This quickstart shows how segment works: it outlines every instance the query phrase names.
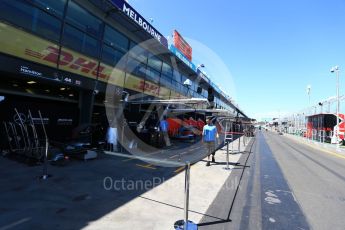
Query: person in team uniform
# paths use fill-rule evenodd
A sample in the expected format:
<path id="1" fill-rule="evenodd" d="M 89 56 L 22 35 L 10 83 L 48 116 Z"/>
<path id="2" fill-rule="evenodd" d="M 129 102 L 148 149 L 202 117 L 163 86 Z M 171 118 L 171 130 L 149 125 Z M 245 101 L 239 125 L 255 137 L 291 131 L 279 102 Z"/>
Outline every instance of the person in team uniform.
<path id="1" fill-rule="evenodd" d="M 171 146 L 171 145 L 168 133 L 169 125 L 166 119 L 167 119 L 165 115 L 162 120 L 160 122 L 160 131 L 162 132 L 165 142 L 166 146 Z"/>
<path id="2" fill-rule="evenodd" d="M 207 162 L 206 166 L 210 166 L 210 155 L 212 155 L 212 162 L 215 163 L 215 150 L 216 142 L 218 137 L 218 133 L 217 128 L 213 123 L 211 118 L 209 118 L 207 119 L 207 123 L 203 128 L 202 136 L 203 135 L 202 141 L 204 144 L 206 148 L 207 152 Z"/>

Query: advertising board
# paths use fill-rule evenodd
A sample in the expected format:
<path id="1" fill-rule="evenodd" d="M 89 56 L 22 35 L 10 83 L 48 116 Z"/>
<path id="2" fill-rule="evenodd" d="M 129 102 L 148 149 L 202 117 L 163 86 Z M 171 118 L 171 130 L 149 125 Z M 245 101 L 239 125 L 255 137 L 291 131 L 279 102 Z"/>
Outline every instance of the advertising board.
<path id="1" fill-rule="evenodd" d="M 187 57 L 189 61 L 192 61 L 192 48 L 184 39 L 180 34 L 180 33 L 175 30 L 174 31 L 173 35 L 174 41 L 174 45 L 177 49 L 183 53 L 185 57 Z"/>

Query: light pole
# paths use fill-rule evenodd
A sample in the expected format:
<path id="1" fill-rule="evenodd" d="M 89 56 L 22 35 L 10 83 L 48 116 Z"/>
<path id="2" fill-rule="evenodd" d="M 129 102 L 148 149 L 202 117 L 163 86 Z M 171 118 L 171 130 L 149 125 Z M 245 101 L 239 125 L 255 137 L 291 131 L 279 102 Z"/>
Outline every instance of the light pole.
<path id="1" fill-rule="evenodd" d="M 203 64 L 199 64 L 196 69 L 197 75 L 200 82 L 200 78 L 202 78 L 201 74 L 202 75 L 204 75 L 204 72 L 201 71 L 201 68 L 205 68 L 205 65 Z M 199 70 L 199 74 L 198 72 Z"/>
<path id="2" fill-rule="evenodd" d="M 200 64 L 196 67 L 198 68 L 196 69 L 203 68 L 206 66 L 204 64 Z"/>
<path id="3" fill-rule="evenodd" d="M 201 70 L 200 69 L 205 67 L 205 65 L 203 64 L 199 64 L 196 69 L 197 75 L 197 79 L 198 83 L 197 90 L 196 90 L 198 94 L 201 94 L 198 96 L 202 95 L 201 81 L 202 75 L 203 74 Z M 200 73 L 197 72 L 199 71 Z"/>
<path id="4" fill-rule="evenodd" d="M 304 114 L 300 114 L 300 130 L 306 131 L 305 130 L 305 119 Z"/>
<path id="5" fill-rule="evenodd" d="M 307 86 L 306 90 L 308 95 L 309 101 L 309 107 L 310 105 L 310 99 L 311 89 L 311 85 L 307 85 Z"/>
<path id="6" fill-rule="evenodd" d="M 327 98 L 323 103 L 323 104 L 327 102 L 328 106 L 327 111 L 329 113 L 331 113 L 331 106 L 332 102 L 337 98 L 334 96 Z"/>
<path id="7" fill-rule="evenodd" d="M 321 128 L 322 122 L 319 116 L 318 119 L 318 125 L 317 134 L 317 138 L 318 136 L 321 143 L 322 139 L 321 137 L 324 135 L 322 130 Z M 325 102 L 319 102 L 318 104 L 320 107 L 320 114 L 323 114 L 323 103 Z"/>
<path id="8" fill-rule="evenodd" d="M 323 102 L 319 102 L 320 110 L 321 115 L 323 112 Z"/>
<path id="9" fill-rule="evenodd" d="M 293 114 L 293 131 L 294 135 L 296 132 L 297 122 L 296 118 L 296 114 Z"/>
<path id="10" fill-rule="evenodd" d="M 340 107 L 339 92 L 339 67 L 337 66 L 335 66 L 330 69 L 331 73 L 336 73 L 336 95 L 337 101 L 336 112 L 337 126 L 336 135 L 337 147 L 339 147 L 339 111 Z"/>

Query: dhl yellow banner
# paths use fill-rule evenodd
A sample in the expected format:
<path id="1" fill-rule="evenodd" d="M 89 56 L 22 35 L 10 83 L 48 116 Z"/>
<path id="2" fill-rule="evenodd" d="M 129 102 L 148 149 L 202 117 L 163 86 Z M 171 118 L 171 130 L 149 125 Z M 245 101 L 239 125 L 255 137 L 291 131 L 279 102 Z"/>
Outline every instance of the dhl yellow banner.
<path id="1" fill-rule="evenodd" d="M 57 45 L 53 43 L 39 38 L 28 33 L 3 23 L 0 23 L 0 51 L 4 53 L 25 59 L 31 61 L 39 63 L 56 68 L 57 64 L 57 59 L 53 60 L 47 60 L 45 57 L 50 53 L 49 48 L 58 49 Z"/>
<path id="2" fill-rule="evenodd" d="M 59 55 L 59 46 L 53 43 L 11 26 L 0 22 L 0 51 L 7 54 L 52 67 L 56 68 Z M 123 86 L 124 76 L 124 72 L 102 63 L 98 70 L 98 61 L 94 59 L 81 54 L 64 47 L 62 47 L 61 50 L 59 64 L 59 69 L 60 69 L 90 78 L 95 79 L 97 78 L 97 73 L 99 76 L 99 80 L 113 84 Z"/>
<path id="3" fill-rule="evenodd" d="M 112 67 L 103 63 L 100 63 L 100 67 L 99 72 L 100 72 L 98 80 L 111 84 L 116 85 L 122 87 L 124 87 L 125 73 L 124 71 L 117 69 L 119 68 Z"/>
<path id="4" fill-rule="evenodd" d="M 161 86 L 159 90 L 159 97 L 163 99 L 169 99 L 170 97 L 170 90 L 167 88 Z"/>
<path id="5" fill-rule="evenodd" d="M 126 73 L 126 76 L 124 86 L 125 88 L 133 90 L 139 92 L 143 93 L 143 87 L 140 85 L 144 84 L 142 83 L 144 80 L 128 73 Z"/>
<path id="6" fill-rule="evenodd" d="M 89 57 L 80 54 L 67 48 L 63 47 L 62 46 L 61 51 L 59 63 L 59 69 L 60 69 L 77 74 L 85 76 L 89 78 L 96 79 L 97 77 L 98 65 L 98 61 Z M 59 50 L 54 50 L 50 49 L 51 52 L 49 58 L 53 59 L 57 58 Z"/>
<path id="7" fill-rule="evenodd" d="M 91 78 L 96 79 L 98 72 L 98 80 L 118 86 L 123 87 L 124 85 L 125 72 L 114 67 L 112 67 L 101 62 L 98 70 L 98 61 L 94 59 L 81 54 L 64 47 L 62 47 L 61 51 L 59 64 L 59 68 L 66 71 L 81 75 Z"/>
<path id="8" fill-rule="evenodd" d="M 171 93 L 170 98 L 173 99 L 180 99 L 181 97 L 182 96 L 178 93 L 172 90 L 171 89 Z"/>
<path id="9" fill-rule="evenodd" d="M 115 85 L 126 88 L 149 95 L 166 99 L 173 98 L 184 98 L 181 94 L 143 79 L 130 74 L 101 62 L 99 68 L 97 60 L 81 54 L 64 47 L 61 47 L 61 52 L 58 45 L 21 30 L 0 22 L 0 52 L 45 65 L 52 67 L 57 68 L 57 63 L 59 58 L 59 69 L 94 79 L 98 76 L 98 80 Z M 59 57 L 59 51 L 60 53 L 60 60 Z"/>
<path id="10" fill-rule="evenodd" d="M 145 94 L 157 97 L 159 96 L 159 85 L 156 84 L 148 81 L 145 81 L 144 86 L 143 84 L 144 90 L 144 92 Z"/>

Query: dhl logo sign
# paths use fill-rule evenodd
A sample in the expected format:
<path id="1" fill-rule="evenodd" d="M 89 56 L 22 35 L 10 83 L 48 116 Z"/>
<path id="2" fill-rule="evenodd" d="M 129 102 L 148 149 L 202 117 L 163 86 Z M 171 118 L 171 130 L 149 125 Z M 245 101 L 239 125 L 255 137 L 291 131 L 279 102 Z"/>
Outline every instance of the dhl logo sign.
<path id="1" fill-rule="evenodd" d="M 79 54 L 65 48 L 61 48 L 60 59 L 59 58 L 59 47 L 55 44 L 8 25 L 0 22 L 0 44 L 1 42 L 0 51 L 2 52 L 28 60 L 56 68 L 58 60 L 59 60 L 59 67 L 64 70 L 85 76 L 94 79 L 98 76 L 102 80 L 108 80 L 113 69 L 111 66 L 101 65 L 98 70 L 98 61 L 88 57 Z"/>
<path id="2" fill-rule="evenodd" d="M 158 96 L 159 94 L 159 86 L 153 83 L 150 83 L 146 81 L 142 80 L 141 80 L 139 85 L 138 88 L 139 90 L 143 90 L 145 94 L 145 92 L 146 92 L 153 95 Z"/>
<path id="3" fill-rule="evenodd" d="M 168 98 L 168 97 L 177 98 L 183 97 L 181 95 L 171 90 L 171 96 L 170 95 L 170 90 L 163 87 L 160 95 L 160 86 L 127 73 L 125 78 L 125 72 L 102 63 L 98 67 L 98 61 L 63 47 L 59 51 L 59 46 L 55 44 L 3 23 L 0 23 L 0 52 L 1 52 L 45 65 L 56 68 L 58 63 L 60 69 L 90 78 L 95 80 L 98 75 L 98 80 L 154 96 Z"/>
<path id="4" fill-rule="evenodd" d="M 87 77 L 92 79 L 96 79 L 98 74 L 98 79 L 102 81 L 111 83 L 116 85 L 123 86 L 124 75 L 123 71 L 101 63 L 98 67 L 98 61 L 89 57 L 87 57 L 78 53 L 63 47 L 61 48 L 60 57 L 59 56 L 59 46 L 53 43 L 35 36 L 31 34 L 0 22 L 0 51 L 4 53 L 31 61 L 46 65 L 51 67 L 56 68 L 58 63 L 60 69 Z"/>
<path id="5" fill-rule="evenodd" d="M 59 63 L 59 68 L 63 69 L 90 77 L 96 79 L 98 72 L 98 62 L 79 56 L 75 57 L 72 52 L 69 52 L 64 49 L 61 51 Z M 28 49 L 25 50 L 25 54 L 34 58 L 40 59 L 44 62 L 49 62 L 55 64 L 58 62 L 59 54 L 59 49 L 51 46 L 49 46 L 43 51 L 47 55 L 42 55 L 41 53 Z M 99 74 L 100 78 L 105 79 L 109 77 L 101 72 L 106 68 L 100 68 L 100 72 Z"/>
<path id="6" fill-rule="evenodd" d="M 160 88 L 157 84 L 150 82 L 146 81 L 131 74 L 127 73 L 126 76 L 126 80 L 124 86 L 126 88 L 134 90 L 140 92 L 150 95 L 159 97 Z"/>

